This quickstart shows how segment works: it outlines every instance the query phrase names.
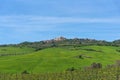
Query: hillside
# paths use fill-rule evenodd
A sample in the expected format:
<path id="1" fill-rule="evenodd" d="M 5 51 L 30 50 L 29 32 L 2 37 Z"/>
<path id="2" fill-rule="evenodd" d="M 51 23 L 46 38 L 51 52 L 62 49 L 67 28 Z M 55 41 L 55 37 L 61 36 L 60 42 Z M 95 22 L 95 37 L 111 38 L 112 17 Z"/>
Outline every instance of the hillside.
<path id="1" fill-rule="evenodd" d="M 39 41 L 33 42 L 27 42 L 27 41 L 17 44 L 0 45 L 0 47 L 17 47 L 21 48 L 25 47 L 29 48 L 33 48 L 37 51 L 48 48 L 57 47 L 72 46 L 76 47 L 81 46 L 95 46 L 93 45 L 102 46 L 114 46 L 119 47 L 120 45 L 120 40 L 116 40 L 111 42 L 103 40 L 87 39 L 89 38 L 83 39 L 85 38 L 78 38 L 68 39 L 64 37 L 59 37 L 54 39 L 48 40 Z"/>
<path id="2" fill-rule="evenodd" d="M 20 73 L 26 70 L 29 72 L 36 73 L 53 72 L 61 72 L 65 71 L 69 68 L 74 67 L 74 68 L 79 70 L 81 68 L 85 68 L 83 67 L 91 65 L 94 62 L 98 62 L 103 64 L 103 66 L 105 66 L 109 64 L 113 64 L 118 60 L 120 59 L 120 51 L 119 53 L 120 47 L 110 46 L 98 46 L 92 45 L 90 46 L 63 46 L 48 48 L 36 51 L 34 48 L 28 48 L 24 47 L 20 48 L 14 47 L 0 47 L 0 50 L 1 50 L 5 50 L 4 53 L 9 53 L 11 54 L 17 52 L 15 53 L 19 53 L 15 55 L 0 56 L 0 70 L 1 72 L 10 73 Z M 21 54 L 20 56 L 20 53 L 25 53 L 26 51 L 26 54 Z M 3 54 L 3 52 L 1 51 L 0 52 L 0 54 Z"/>
<path id="3" fill-rule="evenodd" d="M 103 40 L 88 39 L 87 38 L 85 39 L 73 38 L 75 39 L 68 39 L 64 37 L 59 37 L 54 39 L 41 41 L 35 42 L 26 42 L 28 41 L 17 44 L 2 45 L 0 45 L 2 47 L 9 47 L 7 46 L 12 47 L 21 47 L 19 48 L 24 47 L 26 47 L 33 48 L 37 51 L 42 49 L 54 47 L 69 46 L 87 46 L 92 45 L 107 46 L 119 46 L 119 40 L 118 40 L 111 42 L 110 42 Z"/>

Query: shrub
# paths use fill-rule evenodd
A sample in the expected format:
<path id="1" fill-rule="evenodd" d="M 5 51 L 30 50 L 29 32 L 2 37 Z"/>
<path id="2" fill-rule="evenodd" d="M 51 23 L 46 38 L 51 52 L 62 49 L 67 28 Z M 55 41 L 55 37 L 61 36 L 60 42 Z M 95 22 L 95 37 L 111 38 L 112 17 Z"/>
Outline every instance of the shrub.
<path id="1" fill-rule="evenodd" d="M 73 67 L 69 68 L 65 71 L 73 71 L 77 70 Z"/>
<path id="2" fill-rule="evenodd" d="M 91 63 L 91 68 L 96 69 L 102 68 L 102 64 L 100 63 L 93 63 L 92 65 Z"/>
<path id="3" fill-rule="evenodd" d="M 28 74 L 30 73 L 26 70 L 25 70 L 21 73 L 24 74 Z"/>

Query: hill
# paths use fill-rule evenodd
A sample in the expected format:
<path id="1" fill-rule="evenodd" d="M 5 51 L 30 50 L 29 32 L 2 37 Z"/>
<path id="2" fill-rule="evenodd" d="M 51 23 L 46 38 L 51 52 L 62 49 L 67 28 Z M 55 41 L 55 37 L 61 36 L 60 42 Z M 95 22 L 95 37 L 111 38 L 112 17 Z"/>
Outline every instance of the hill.
<path id="1" fill-rule="evenodd" d="M 120 40 L 116 40 L 112 42 L 108 42 L 103 40 L 87 39 L 78 39 L 80 38 L 68 39 L 63 37 L 59 37 L 54 39 L 36 42 L 24 42 L 19 44 L 1 45 L 0 46 L 0 72 L 11 73 L 20 73 L 26 70 L 26 71 L 36 73 L 56 72 L 61 72 L 65 71 L 70 68 L 74 68 L 79 70 L 79 69 L 87 67 L 85 66 L 90 66 L 93 62 L 97 62 L 103 65 L 103 67 L 108 66 L 106 65 L 114 64 L 120 57 L 120 48 L 119 43 L 120 45 Z"/>
<path id="2" fill-rule="evenodd" d="M 69 46 L 89 46 L 93 45 L 104 46 L 118 46 L 119 48 L 120 44 L 120 40 L 116 40 L 111 42 L 103 40 L 87 39 L 89 38 L 84 39 L 84 38 L 79 39 L 81 38 L 68 39 L 64 37 L 59 37 L 54 39 L 41 41 L 33 42 L 27 42 L 27 41 L 17 44 L 12 44 L 4 45 L 0 45 L 0 47 L 21 47 L 19 48 L 24 47 L 26 47 L 33 48 L 37 51 L 42 49 L 54 47 Z"/>
<path id="3" fill-rule="evenodd" d="M 68 39 L 64 37 L 59 37 L 54 39 L 41 41 L 35 42 L 27 42 L 27 41 L 17 44 L 2 45 L 0 45 L 2 47 L 9 47 L 7 46 L 12 47 L 21 47 L 19 48 L 24 47 L 26 47 L 33 48 L 37 51 L 42 49 L 54 47 L 69 46 L 88 46 L 92 45 L 107 46 L 119 46 L 120 43 L 119 40 L 116 40 L 112 42 L 110 42 L 103 40 L 88 39 L 87 38 L 85 39 L 73 38 L 75 39 Z"/>
<path id="4" fill-rule="evenodd" d="M 12 55 L 13 51 L 17 51 L 17 53 L 27 52 L 25 53 L 27 54 L 20 54 L 22 55 L 17 54 L 13 56 L 0 56 L 0 70 L 1 72 L 10 73 L 20 73 L 24 71 L 25 70 L 29 71 L 27 72 L 38 73 L 55 72 L 61 72 L 65 71 L 69 68 L 74 67 L 74 68 L 79 70 L 80 69 L 90 65 L 94 62 L 96 62 L 100 63 L 104 66 L 111 64 L 113 64 L 118 60 L 120 59 L 120 53 L 119 51 L 120 47 L 110 46 L 76 46 L 78 47 L 70 46 L 61 46 L 63 47 L 59 46 L 61 47 L 56 47 L 48 48 L 37 51 L 34 50 L 34 48 L 15 48 L 13 49 L 9 47 L 5 47 L 9 53 L 10 49 L 11 51 L 12 49 L 11 53 Z M 0 49 L 2 50 L 3 48 L 2 46 Z"/>

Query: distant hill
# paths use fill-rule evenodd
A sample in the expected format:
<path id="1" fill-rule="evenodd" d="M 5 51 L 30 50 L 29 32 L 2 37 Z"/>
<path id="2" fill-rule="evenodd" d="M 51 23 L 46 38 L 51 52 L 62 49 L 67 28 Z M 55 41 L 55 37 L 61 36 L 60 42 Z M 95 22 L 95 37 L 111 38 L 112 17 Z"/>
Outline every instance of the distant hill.
<path id="1" fill-rule="evenodd" d="M 75 39 L 68 39 L 64 37 L 59 37 L 54 39 L 41 41 L 35 42 L 26 42 L 28 41 L 24 42 L 23 42 L 19 44 L 4 45 L 0 45 L 1 46 L 12 46 L 21 47 L 25 47 L 36 48 L 34 49 L 38 50 L 46 48 L 54 47 L 67 46 L 80 46 L 93 45 L 97 45 L 101 46 L 99 45 L 110 46 L 120 46 L 120 40 L 116 40 L 112 42 L 110 42 L 103 40 L 88 39 L 87 38 L 85 39 L 73 38 Z"/>

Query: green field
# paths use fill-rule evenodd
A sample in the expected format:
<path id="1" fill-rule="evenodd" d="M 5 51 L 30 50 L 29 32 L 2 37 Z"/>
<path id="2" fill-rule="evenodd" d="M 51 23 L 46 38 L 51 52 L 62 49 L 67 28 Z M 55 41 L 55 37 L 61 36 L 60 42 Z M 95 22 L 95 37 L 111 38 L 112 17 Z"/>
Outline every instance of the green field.
<path id="1" fill-rule="evenodd" d="M 0 47 L 0 55 L 4 56 L 8 56 L 7 55 L 9 56 L 12 55 L 10 56 L 15 55 L 20 55 L 29 53 L 34 52 L 34 49 L 33 48 L 21 47 Z"/>
<path id="2" fill-rule="evenodd" d="M 108 46 L 87 46 L 77 47 L 65 46 L 67 47 L 63 47 L 47 48 L 42 50 L 36 51 L 32 48 L 22 47 L 23 48 L 15 47 L 0 47 L 0 54 L 11 54 L 9 55 L 1 55 L 0 58 L 0 72 L 3 73 L 20 73 L 24 71 L 25 70 L 31 73 L 43 73 L 50 72 L 48 73 L 59 72 L 63 72 L 67 70 L 69 68 L 73 67 L 78 70 L 86 66 L 90 66 L 93 62 L 97 62 L 102 63 L 103 66 L 105 66 L 109 64 L 113 64 L 117 61 L 115 60 L 120 60 L 120 53 L 119 51 L 120 47 Z M 82 58 L 79 58 L 80 55 L 82 55 Z"/>

